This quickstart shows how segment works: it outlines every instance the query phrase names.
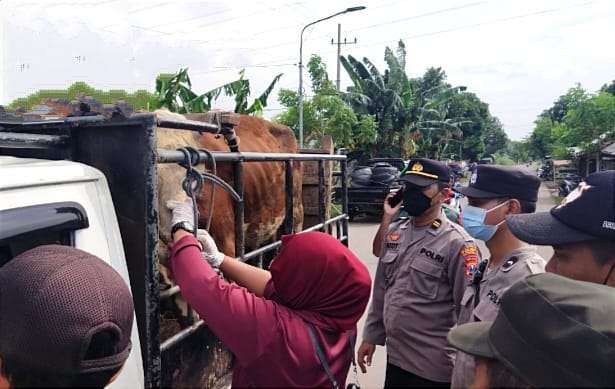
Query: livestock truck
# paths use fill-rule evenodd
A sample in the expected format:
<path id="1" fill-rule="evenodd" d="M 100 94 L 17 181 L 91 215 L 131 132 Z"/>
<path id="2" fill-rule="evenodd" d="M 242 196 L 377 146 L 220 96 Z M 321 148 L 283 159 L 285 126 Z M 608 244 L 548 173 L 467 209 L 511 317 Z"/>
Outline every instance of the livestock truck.
<path id="1" fill-rule="evenodd" d="M 183 120 L 161 120 L 151 113 L 140 113 L 129 116 L 108 118 L 101 115 L 68 117 L 54 120 L 24 121 L 13 118 L 0 120 L 0 267 L 24 251 L 42 244 L 59 244 L 76 247 L 96 255 L 116 269 L 131 288 L 134 302 L 136 323 L 132 333 L 133 349 L 118 379 L 112 384 L 113 388 L 188 386 L 220 386 L 220 371 L 229 370 L 230 360 L 216 360 L 217 353 L 208 353 L 213 359 L 207 362 L 208 374 L 197 371 L 185 371 L 186 357 L 202 355 L 203 349 L 220 347 L 207 329 L 207 325 L 190 310 L 173 331 L 164 333 L 164 307 L 180 295 L 179 287 L 163 289 L 159 272 L 159 254 L 164 248 L 159 245 L 159 214 L 157 194 L 157 165 L 161 163 L 190 165 L 184 151 L 156 149 L 156 126 L 185 131 L 198 131 L 202 133 L 217 133 L 231 140 L 234 126 Z M 346 158 L 341 155 L 261 153 L 240 152 L 235 143 L 231 152 L 191 151 L 191 156 L 196 153 L 204 160 L 210 156 L 222 164 L 231 164 L 233 169 L 232 187 L 239 197 L 235 203 L 235 239 L 238 256 L 242 259 L 263 266 L 262 256 L 274 255 L 280 244 L 279 240 L 244 254 L 243 207 L 243 166 L 254 161 L 276 161 L 285 165 L 286 220 L 282 228 L 284 233 L 292 233 L 293 161 L 317 161 L 319 168 L 327 161 L 339 161 L 343 214 L 325 221 L 324 211 L 325 191 L 320 189 L 319 223 L 308 229 L 328 231 L 348 245 Z M 190 377 L 199 374 L 208 376 L 205 381 Z M 319 173 L 319 187 L 323 186 L 323 175 Z"/>

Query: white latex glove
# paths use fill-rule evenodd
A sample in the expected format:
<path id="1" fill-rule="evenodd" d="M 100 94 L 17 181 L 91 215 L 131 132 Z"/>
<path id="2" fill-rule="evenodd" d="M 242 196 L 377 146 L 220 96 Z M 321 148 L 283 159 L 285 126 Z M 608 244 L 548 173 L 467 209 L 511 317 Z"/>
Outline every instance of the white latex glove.
<path id="1" fill-rule="evenodd" d="M 171 228 L 178 223 L 183 222 L 187 223 L 190 228 L 194 230 L 194 210 L 191 199 L 187 199 L 185 202 L 171 200 L 167 201 L 166 205 L 168 209 L 172 211 L 172 220 L 170 228 Z"/>
<path id="2" fill-rule="evenodd" d="M 209 263 L 212 267 L 217 268 L 221 265 L 225 257 L 225 255 L 221 252 L 218 249 L 215 242 L 207 230 L 201 229 L 197 229 L 197 238 L 201 244 L 203 249 L 202 255 Z"/>

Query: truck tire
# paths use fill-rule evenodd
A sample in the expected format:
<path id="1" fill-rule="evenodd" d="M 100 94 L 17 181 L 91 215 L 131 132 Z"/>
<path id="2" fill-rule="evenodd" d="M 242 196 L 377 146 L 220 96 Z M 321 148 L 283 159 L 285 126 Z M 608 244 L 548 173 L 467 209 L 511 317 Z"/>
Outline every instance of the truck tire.
<path id="1" fill-rule="evenodd" d="M 363 166 L 359 166 L 354 170 L 352 171 L 351 176 L 351 182 L 353 186 L 369 186 L 371 182 L 372 172 L 372 168 Z"/>
<path id="2" fill-rule="evenodd" d="M 381 163 L 376 163 L 372 169 L 372 173 L 371 180 L 374 185 L 387 185 L 391 184 L 394 180 L 398 178 L 400 173 L 399 169 L 387 163 L 379 162 Z"/>
<path id="3" fill-rule="evenodd" d="M 380 174 L 376 175 L 372 175 L 371 180 L 372 184 L 375 185 L 381 186 L 382 185 L 388 186 L 394 182 L 395 180 L 399 178 L 399 174 Z"/>

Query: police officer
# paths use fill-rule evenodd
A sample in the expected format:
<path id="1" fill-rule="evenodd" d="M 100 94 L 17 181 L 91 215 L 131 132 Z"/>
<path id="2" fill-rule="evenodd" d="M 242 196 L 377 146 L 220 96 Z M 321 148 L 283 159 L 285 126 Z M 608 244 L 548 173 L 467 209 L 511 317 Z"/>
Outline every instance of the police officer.
<path id="1" fill-rule="evenodd" d="M 507 218 L 507 222 L 513 234 L 525 241 L 533 244 L 553 246 L 554 253 L 545 270 L 573 279 L 607 285 L 615 288 L 615 171 L 611 170 L 591 174 L 557 206 L 549 211 L 528 215 L 512 215 Z"/>
<path id="2" fill-rule="evenodd" d="M 384 214 L 380 228 L 374 239 L 374 253 L 380 257 L 375 278 L 372 303 L 363 334 L 363 341 L 358 351 L 358 360 L 362 371 L 366 372 L 365 364 L 370 365 L 376 345 L 387 345 L 387 366 L 385 387 L 449 387 L 452 368 L 452 354 L 447 347 L 446 334 L 456 322 L 462 295 L 469 280 L 466 264 L 476 264 L 480 254 L 472 238 L 459 226 L 446 219 L 441 210 L 442 202 L 450 190 L 450 180 L 448 168 L 445 164 L 433 160 L 418 158 L 410 161 L 409 168 L 402 177 L 402 203 L 395 205 L 395 194 L 388 195 L 384 208 Z M 393 221 L 402 204 L 409 217 Z"/>
<path id="3" fill-rule="evenodd" d="M 473 280 L 464 293 L 458 324 L 481 321 L 493 321 L 499 309 L 503 293 L 512 285 L 530 275 L 544 272 L 545 260 L 537 254 L 534 248 L 521 241 L 512 234 L 505 221 L 507 215 L 534 213 L 541 180 L 535 176 L 519 169 L 494 165 L 478 165 L 470 180 L 469 186 L 458 190 L 468 197 L 468 205 L 462 208 L 462 223 L 467 232 L 475 238 L 485 241 L 490 253 L 490 258 L 482 261 L 474 271 Z M 452 388 L 468 388 L 474 379 L 474 357 L 459 351 L 456 356 L 452 380 Z"/>

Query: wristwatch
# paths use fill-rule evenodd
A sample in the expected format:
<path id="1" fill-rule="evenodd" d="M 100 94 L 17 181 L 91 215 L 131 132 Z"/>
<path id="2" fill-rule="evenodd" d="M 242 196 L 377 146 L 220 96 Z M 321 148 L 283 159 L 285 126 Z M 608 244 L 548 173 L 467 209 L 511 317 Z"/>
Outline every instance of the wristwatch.
<path id="1" fill-rule="evenodd" d="M 173 225 L 171 231 L 171 235 L 173 235 L 177 230 L 181 229 L 185 231 L 190 233 L 194 233 L 194 230 L 191 224 L 185 221 L 181 221 Z"/>

